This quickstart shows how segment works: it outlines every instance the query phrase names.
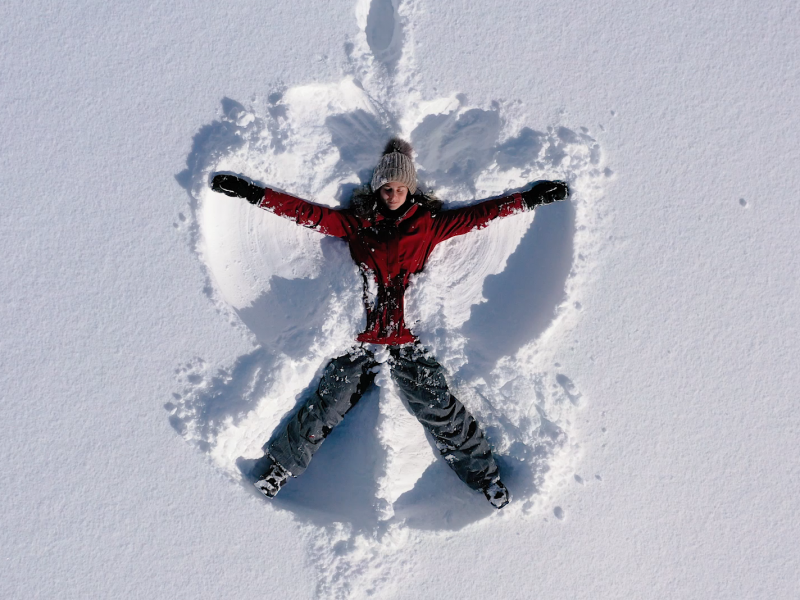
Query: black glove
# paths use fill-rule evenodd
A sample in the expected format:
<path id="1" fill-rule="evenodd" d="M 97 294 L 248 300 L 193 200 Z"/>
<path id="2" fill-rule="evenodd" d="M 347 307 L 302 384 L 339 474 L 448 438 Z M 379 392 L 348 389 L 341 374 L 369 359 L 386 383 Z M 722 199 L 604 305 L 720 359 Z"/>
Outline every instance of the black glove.
<path id="1" fill-rule="evenodd" d="M 539 181 L 534 183 L 530 190 L 522 192 L 521 196 L 528 209 L 532 209 L 536 206 L 542 204 L 547 204 L 565 199 L 569 196 L 569 189 L 566 183 L 562 181 Z"/>
<path id="2" fill-rule="evenodd" d="M 255 185 L 245 179 L 231 175 L 218 174 L 213 177 L 211 184 L 212 190 L 234 197 L 239 197 L 247 199 L 249 203 L 256 204 L 264 199 L 265 189 Z"/>

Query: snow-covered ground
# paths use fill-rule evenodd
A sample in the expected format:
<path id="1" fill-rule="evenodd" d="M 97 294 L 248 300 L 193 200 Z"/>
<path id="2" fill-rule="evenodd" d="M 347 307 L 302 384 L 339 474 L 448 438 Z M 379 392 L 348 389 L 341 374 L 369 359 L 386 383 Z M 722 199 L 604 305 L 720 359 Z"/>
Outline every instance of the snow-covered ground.
<path id="1" fill-rule="evenodd" d="M 800 596 L 798 411 L 800 335 L 800 210 L 795 198 L 800 185 L 800 10 L 792 3 L 677 2 L 654 4 L 509 1 L 492 5 L 428 0 L 339 0 L 316 4 L 240 1 L 233 3 L 3 3 L 0 24 L 2 303 L 2 507 L 0 593 L 3 598 L 480 598 L 796 598 Z M 567 178 L 574 191 L 572 200 L 510 218 L 442 245 L 408 294 L 409 322 L 450 372 L 453 389 L 485 426 L 515 500 L 499 513 L 455 479 L 400 401 L 386 373 L 327 441 L 307 472 L 268 503 L 244 477 L 279 420 L 310 389 L 326 360 L 345 351 L 362 324 L 359 279 L 344 245 L 207 189 L 209 172 L 235 171 L 322 204 L 339 206 L 368 175 L 390 133 L 412 140 L 422 180 L 452 207 L 504 192 L 539 178 Z"/>

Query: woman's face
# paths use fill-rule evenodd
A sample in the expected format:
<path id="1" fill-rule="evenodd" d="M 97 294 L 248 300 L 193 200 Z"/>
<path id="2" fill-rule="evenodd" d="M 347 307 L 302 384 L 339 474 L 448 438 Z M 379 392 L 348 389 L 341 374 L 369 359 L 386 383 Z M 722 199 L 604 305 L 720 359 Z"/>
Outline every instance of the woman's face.
<path id="1" fill-rule="evenodd" d="M 380 187 L 379 190 L 380 197 L 388 209 L 395 210 L 403 205 L 407 199 L 408 189 L 406 185 L 396 182 L 389 182 Z"/>

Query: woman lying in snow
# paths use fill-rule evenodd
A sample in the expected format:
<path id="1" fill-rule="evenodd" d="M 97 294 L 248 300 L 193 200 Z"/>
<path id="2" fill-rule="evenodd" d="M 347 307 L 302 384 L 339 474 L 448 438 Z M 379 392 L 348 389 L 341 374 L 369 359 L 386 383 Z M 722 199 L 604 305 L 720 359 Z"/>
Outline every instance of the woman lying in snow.
<path id="1" fill-rule="evenodd" d="M 366 330 L 357 337 L 358 344 L 346 354 L 328 362 L 317 390 L 275 436 L 267 451 L 268 468 L 255 484 L 267 497 L 274 497 L 288 479 L 302 474 L 326 437 L 374 381 L 377 364 L 374 345 L 388 346 L 390 372 L 399 392 L 419 421 L 432 435 L 441 454 L 462 481 L 475 490 L 481 490 L 493 506 L 500 509 L 509 502 L 509 493 L 501 480 L 491 449 L 477 421 L 448 390 L 443 369 L 420 343 L 404 323 L 404 294 L 411 275 L 421 272 L 434 248 L 442 241 L 486 226 L 490 221 L 566 198 L 570 191 L 563 181 L 538 181 L 527 191 L 444 212 L 440 202 L 418 191 L 410 144 L 398 139 L 390 140 L 373 174 L 369 192 L 354 196 L 351 208 L 340 210 L 316 205 L 230 175 L 217 174 L 212 181 L 213 191 L 247 199 L 250 203 L 325 234 L 345 239 L 364 279 L 364 300 L 367 316 Z"/>

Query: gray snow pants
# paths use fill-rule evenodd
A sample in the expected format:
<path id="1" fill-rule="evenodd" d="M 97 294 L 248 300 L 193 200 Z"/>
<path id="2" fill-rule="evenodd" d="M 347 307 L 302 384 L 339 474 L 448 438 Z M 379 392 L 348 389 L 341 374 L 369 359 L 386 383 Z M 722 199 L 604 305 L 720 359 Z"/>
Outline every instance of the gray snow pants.
<path id="1" fill-rule="evenodd" d="M 498 469 L 490 448 L 476 420 L 449 391 L 442 366 L 419 345 L 390 347 L 390 371 L 401 395 L 414 415 L 431 434 L 441 454 L 460 479 L 473 489 L 482 490 L 498 475 Z M 364 348 L 358 348 L 330 361 L 325 368 L 317 390 L 288 421 L 269 444 L 268 453 L 295 477 L 304 472 L 313 456 L 327 436 L 374 382 L 377 363 L 373 354 Z"/>

